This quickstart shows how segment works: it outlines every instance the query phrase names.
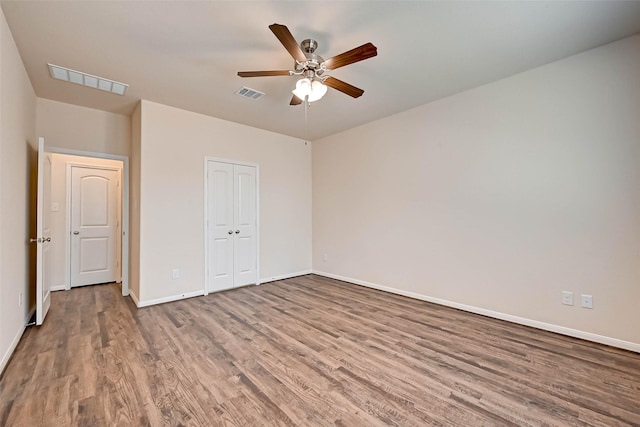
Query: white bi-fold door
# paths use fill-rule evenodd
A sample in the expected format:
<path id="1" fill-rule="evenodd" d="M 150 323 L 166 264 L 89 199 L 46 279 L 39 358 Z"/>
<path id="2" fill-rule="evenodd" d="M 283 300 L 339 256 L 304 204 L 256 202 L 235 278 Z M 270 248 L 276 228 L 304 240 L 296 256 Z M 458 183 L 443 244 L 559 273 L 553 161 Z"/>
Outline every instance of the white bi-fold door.
<path id="1" fill-rule="evenodd" d="M 209 160 L 207 164 L 207 245 L 208 261 L 207 292 L 213 292 L 257 283 L 257 184 L 256 167 Z"/>

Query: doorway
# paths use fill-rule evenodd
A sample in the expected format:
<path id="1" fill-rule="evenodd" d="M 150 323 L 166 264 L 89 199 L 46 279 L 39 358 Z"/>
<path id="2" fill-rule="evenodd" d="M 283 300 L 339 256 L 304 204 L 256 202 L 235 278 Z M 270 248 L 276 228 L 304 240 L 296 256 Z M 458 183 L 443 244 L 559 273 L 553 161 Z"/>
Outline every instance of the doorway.
<path id="1" fill-rule="evenodd" d="M 74 286 L 113 282 L 120 282 L 123 296 L 129 295 L 128 271 L 129 173 L 128 158 L 124 156 L 110 155 L 55 148 L 48 148 L 53 163 L 52 184 L 52 199 L 48 207 L 51 211 L 53 234 L 51 256 L 51 271 L 48 272 L 50 290 L 67 290 Z"/>

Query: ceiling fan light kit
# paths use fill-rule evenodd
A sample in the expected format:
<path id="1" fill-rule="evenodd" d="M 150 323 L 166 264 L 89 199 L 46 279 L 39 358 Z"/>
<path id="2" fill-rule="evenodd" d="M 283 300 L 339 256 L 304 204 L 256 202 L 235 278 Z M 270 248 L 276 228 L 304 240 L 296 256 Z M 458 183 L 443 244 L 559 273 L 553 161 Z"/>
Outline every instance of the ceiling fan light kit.
<path id="1" fill-rule="evenodd" d="M 310 103 L 316 101 L 320 99 L 326 94 L 327 90 L 327 86 L 322 83 L 318 80 L 311 80 L 305 77 L 296 83 L 296 88 L 292 92 L 295 96 L 301 100 L 305 100 Z"/>
<path id="2" fill-rule="evenodd" d="M 299 45 L 286 26 L 278 24 L 271 24 L 270 29 L 293 58 L 295 62 L 293 70 L 253 71 L 238 72 L 239 77 L 290 76 L 303 76 L 296 84 L 296 88 L 292 91 L 293 96 L 289 105 L 299 105 L 305 100 L 307 104 L 321 99 L 325 95 L 328 86 L 354 98 L 361 96 L 365 91 L 324 73 L 335 69 L 376 56 L 378 50 L 372 43 L 368 43 L 326 60 L 315 53 L 319 43 L 312 39 L 305 39 Z"/>

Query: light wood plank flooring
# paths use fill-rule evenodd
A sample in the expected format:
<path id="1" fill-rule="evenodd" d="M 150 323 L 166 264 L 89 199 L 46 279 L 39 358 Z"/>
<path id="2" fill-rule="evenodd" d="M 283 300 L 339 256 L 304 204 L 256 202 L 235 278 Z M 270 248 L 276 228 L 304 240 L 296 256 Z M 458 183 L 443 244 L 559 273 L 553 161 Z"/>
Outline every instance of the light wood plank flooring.
<path id="1" fill-rule="evenodd" d="M 311 275 L 137 310 L 115 285 L 92 286 L 53 294 L 52 307 L 44 326 L 27 330 L 0 381 L 0 426 L 145 426 L 286 426 L 299 425 L 320 426 L 437 425 L 597 426 L 640 425 L 640 355 Z"/>

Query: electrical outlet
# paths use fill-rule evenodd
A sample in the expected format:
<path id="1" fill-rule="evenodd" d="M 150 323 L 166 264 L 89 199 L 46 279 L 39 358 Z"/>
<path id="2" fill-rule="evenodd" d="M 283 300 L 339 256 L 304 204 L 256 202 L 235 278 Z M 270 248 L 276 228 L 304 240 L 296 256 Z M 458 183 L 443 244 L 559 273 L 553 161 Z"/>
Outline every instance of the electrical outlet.
<path id="1" fill-rule="evenodd" d="M 592 295 L 588 295 L 582 294 L 581 297 L 581 307 L 586 308 L 592 309 L 593 307 L 593 299 Z"/>
<path id="2" fill-rule="evenodd" d="M 176 279 L 180 278 L 180 270 L 178 269 L 173 269 L 172 272 L 172 279 Z"/>
<path id="3" fill-rule="evenodd" d="M 324 262 L 327 262 L 328 261 L 328 257 L 326 253 L 325 254 L 324 252 L 323 257 Z"/>
<path id="4" fill-rule="evenodd" d="M 570 305 L 573 306 L 573 293 L 569 291 L 562 291 L 562 304 L 566 305 Z"/>
<path id="5" fill-rule="evenodd" d="M 22 307 L 23 303 L 23 294 L 21 291 L 19 294 L 19 306 Z"/>

